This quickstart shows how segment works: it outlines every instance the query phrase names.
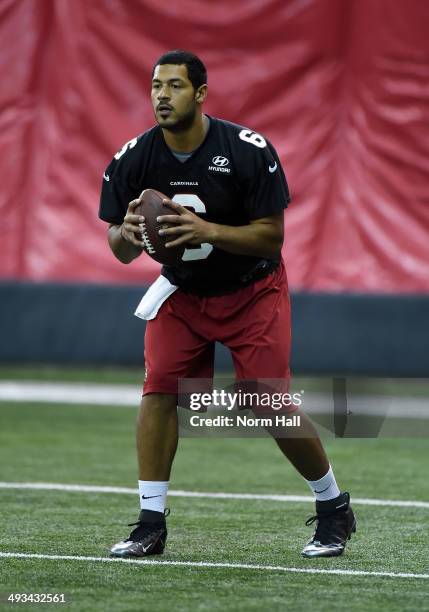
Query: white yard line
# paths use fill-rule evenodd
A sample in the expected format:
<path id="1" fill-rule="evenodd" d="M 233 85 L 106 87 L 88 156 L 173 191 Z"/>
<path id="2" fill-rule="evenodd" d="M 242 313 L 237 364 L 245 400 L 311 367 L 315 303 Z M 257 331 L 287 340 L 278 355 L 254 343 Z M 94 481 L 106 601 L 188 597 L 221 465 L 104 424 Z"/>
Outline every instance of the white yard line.
<path id="1" fill-rule="evenodd" d="M 130 385 L 79 383 L 64 383 L 17 381 L 1 381 L 0 386 L 0 401 L 41 402 L 56 403 L 100 405 L 138 406 L 141 398 L 141 387 Z"/>
<path id="2" fill-rule="evenodd" d="M 73 484 L 25 482 L 0 482 L 0 489 L 5 489 L 59 491 L 85 493 L 130 494 L 137 496 L 138 490 L 132 488 Z M 246 500 L 279 501 L 277 502 L 308 502 L 310 503 L 314 501 L 311 496 L 293 495 L 262 494 L 244 493 L 212 492 L 187 491 L 183 490 L 171 490 L 167 494 L 172 497 L 195 498 L 208 498 Z M 353 497 L 352 502 L 356 505 L 422 508 L 429 509 L 429 502 L 408 500 L 395 500 L 364 498 L 357 498 Z"/>
<path id="3" fill-rule="evenodd" d="M 5 558 L 15 558 L 49 560 L 62 560 L 111 563 L 121 563 L 139 565 L 166 566 L 193 567 L 218 569 L 217 568 L 258 570 L 308 574 L 342 575 L 357 576 L 414 579 L 429 579 L 429 574 L 402 573 L 390 572 L 376 572 L 356 570 L 346 570 L 334 569 L 330 570 L 314 568 L 303 568 L 249 564 L 231 563 L 198 562 L 184 561 L 163 561 L 113 558 L 109 557 L 99 557 L 71 555 L 55 555 L 7 552 L 0 552 L 0 557 Z"/>

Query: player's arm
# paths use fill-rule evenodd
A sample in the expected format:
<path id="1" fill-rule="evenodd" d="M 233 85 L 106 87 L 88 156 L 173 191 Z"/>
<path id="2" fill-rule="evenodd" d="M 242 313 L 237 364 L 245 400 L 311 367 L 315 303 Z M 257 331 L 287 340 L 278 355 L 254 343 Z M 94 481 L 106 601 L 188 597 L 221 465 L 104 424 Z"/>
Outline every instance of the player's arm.
<path id="1" fill-rule="evenodd" d="M 135 208 L 140 203 L 140 199 L 135 199 L 129 203 L 127 212 L 121 225 L 109 224 L 108 237 L 109 246 L 116 258 L 123 263 L 128 264 L 142 253 L 144 244 L 141 240 L 141 229 L 140 224 L 144 221 L 144 217 L 135 214 Z"/>
<path id="2" fill-rule="evenodd" d="M 137 145 L 141 137 L 136 137 L 126 143 L 115 155 L 103 174 L 99 211 L 99 218 L 109 223 L 108 236 L 108 242 L 113 253 L 118 260 L 127 264 L 140 255 L 143 249 L 143 244 L 141 240 L 141 229 L 139 225 L 145 220 L 134 213 L 135 209 L 140 200 L 135 198 L 137 193 L 141 191 L 136 179 L 136 175 L 140 166 L 140 154 Z"/>
<path id="3" fill-rule="evenodd" d="M 242 255 L 249 255 L 266 258 L 272 258 L 278 255 L 283 245 L 284 227 L 284 214 L 281 212 L 274 215 L 251 221 L 249 225 L 236 227 L 216 224 L 211 223 L 210 234 L 211 239 L 205 240 L 215 246 L 231 253 Z"/>
<path id="4" fill-rule="evenodd" d="M 159 230 L 160 235 L 164 235 L 172 239 L 166 243 L 166 247 L 172 247 L 177 245 L 186 244 L 197 246 L 203 243 L 209 243 L 230 253 L 268 258 L 272 258 L 278 255 L 282 247 L 284 230 L 283 219 L 283 212 L 275 214 L 252 221 L 248 225 L 236 227 L 207 222 L 188 209 L 169 200 L 163 200 L 165 204 L 172 208 L 178 214 L 174 215 L 165 215 L 158 217 L 158 221 L 172 224 L 172 228 Z"/>

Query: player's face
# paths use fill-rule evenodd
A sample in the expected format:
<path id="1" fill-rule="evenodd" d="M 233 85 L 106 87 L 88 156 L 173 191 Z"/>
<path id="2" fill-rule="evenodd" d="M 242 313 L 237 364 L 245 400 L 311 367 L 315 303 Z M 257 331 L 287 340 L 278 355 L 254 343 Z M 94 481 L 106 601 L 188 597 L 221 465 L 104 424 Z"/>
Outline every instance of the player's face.
<path id="1" fill-rule="evenodd" d="M 188 77 L 187 69 L 186 65 L 173 65 L 168 64 L 156 66 L 152 81 L 151 99 L 156 119 L 159 125 L 163 128 L 175 132 L 184 131 L 190 127 L 194 121 L 198 105 L 203 101 L 202 90 L 203 86 L 196 91 Z"/>

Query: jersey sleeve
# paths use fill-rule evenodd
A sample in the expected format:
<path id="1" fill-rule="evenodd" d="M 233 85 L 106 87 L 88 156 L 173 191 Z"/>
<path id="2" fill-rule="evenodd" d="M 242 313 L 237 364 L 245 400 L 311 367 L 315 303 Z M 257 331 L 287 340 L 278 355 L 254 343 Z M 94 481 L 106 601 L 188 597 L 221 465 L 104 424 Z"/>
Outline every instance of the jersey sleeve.
<path id="1" fill-rule="evenodd" d="M 254 153 L 254 158 L 251 163 L 252 173 L 250 177 L 248 177 L 247 184 L 245 204 L 250 220 L 254 220 L 272 215 L 283 211 L 288 205 L 290 201 L 290 196 L 287 181 L 279 158 L 276 151 L 271 143 L 267 142 L 267 146 L 263 148 L 258 148 Z"/>
<path id="2" fill-rule="evenodd" d="M 127 211 L 129 202 L 139 196 L 139 188 L 136 179 L 136 156 L 127 143 L 128 148 L 124 148 L 118 153 L 114 157 L 104 172 L 103 176 L 99 208 L 99 218 L 106 222 L 119 225 L 122 224 L 124 217 Z"/>

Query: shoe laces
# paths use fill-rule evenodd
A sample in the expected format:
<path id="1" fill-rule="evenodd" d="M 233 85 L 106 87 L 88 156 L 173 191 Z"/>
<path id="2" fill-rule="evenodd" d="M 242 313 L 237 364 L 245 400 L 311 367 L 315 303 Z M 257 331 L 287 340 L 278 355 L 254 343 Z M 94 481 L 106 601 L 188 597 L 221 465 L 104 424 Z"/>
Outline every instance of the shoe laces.
<path id="1" fill-rule="evenodd" d="M 127 540 L 130 541 L 143 541 L 146 537 L 150 535 L 157 530 L 165 527 L 165 522 L 161 520 L 157 522 L 148 522 L 138 521 L 134 523 L 128 524 L 129 527 L 136 526 L 136 527 L 130 534 Z M 170 512 L 169 508 L 164 509 L 164 519 L 169 516 Z"/>
<path id="2" fill-rule="evenodd" d="M 324 543 L 332 537 L 332 530 L 333 526 L 332 523 L 337 523 L 339 527 L 343 526 L 344 520 L 345 512 L 332 512 L 330 513 L 316 514 L 305 521 L 306 526 L 310 526 L 317 520 L 317 525 L 312 539 Z"/>
<path id="3" fill-rule="evenodd" d="M 144 523 L 138 522 L 136 523 L 128 524 L 128 526 L 137 526 L 130 534 L 126 541 L 133 541 L 135 542 L 140 541 L 144 541 L 144 539 L 156 530 L 161 523 Z"/>

